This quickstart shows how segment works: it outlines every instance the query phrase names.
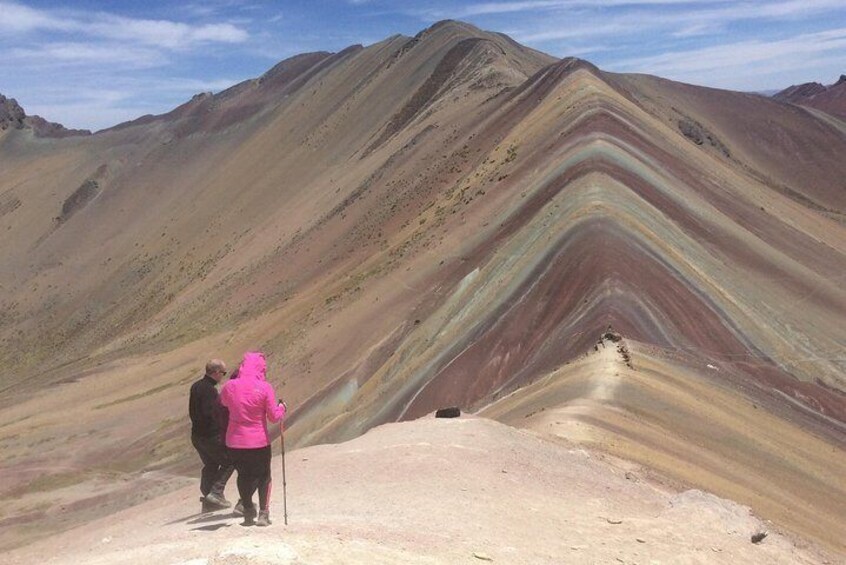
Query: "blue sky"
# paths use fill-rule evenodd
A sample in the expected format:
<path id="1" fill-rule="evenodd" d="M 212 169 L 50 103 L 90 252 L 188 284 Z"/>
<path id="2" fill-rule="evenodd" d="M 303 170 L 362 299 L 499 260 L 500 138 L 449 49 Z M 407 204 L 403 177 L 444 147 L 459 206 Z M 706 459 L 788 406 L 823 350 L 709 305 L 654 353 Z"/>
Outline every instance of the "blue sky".
<path id="1" fill-rule="evenodd" d="M 73 127 L 99 129 L 149 113 L 164 113 L 201 91 L 217 91 L 245 79 L 259 76 L 279 60 L 305 51 L 337 51 L 354 43 L 371 44 L 396 33 L 411 35 L 441 19 L 460 19 L 487 30 L 504 32 L 522 43 L 556 56 L 580 56 L 610 71 L 649 73 L 696 84 L 741 90 L 771 90 L 810 80 L 830 84 L 846 71 L 846 0 L 652 0 L 490 0 L 468 1 L 426 0 L 284 0 L 108 1 L 0 0 L 0 93 L 17 99 L 28 112 Z"/>

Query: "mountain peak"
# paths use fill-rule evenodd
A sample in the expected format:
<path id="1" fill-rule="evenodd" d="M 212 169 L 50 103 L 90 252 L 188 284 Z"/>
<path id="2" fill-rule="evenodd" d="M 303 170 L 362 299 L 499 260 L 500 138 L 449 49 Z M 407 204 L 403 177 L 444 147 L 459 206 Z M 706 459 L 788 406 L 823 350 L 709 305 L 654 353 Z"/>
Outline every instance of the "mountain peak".
<path id="1" fill-rule="evenodd" d="M 14 98 L 8 98 L 0 93 L 0 130 L 5 130 L 10 128 L 19 129 L 23 129 L 26 115 L 23 109 Z"/>
<path id="2" fill-rule="evenodd" d="M 422 39 L 438 32 L 456 32 L 474 36 L 483 36 L 485 32 L 475 26 L 461 21 L 449 19 L 445 19 L 435 23 L 418 33 L 414 38 Z"/>

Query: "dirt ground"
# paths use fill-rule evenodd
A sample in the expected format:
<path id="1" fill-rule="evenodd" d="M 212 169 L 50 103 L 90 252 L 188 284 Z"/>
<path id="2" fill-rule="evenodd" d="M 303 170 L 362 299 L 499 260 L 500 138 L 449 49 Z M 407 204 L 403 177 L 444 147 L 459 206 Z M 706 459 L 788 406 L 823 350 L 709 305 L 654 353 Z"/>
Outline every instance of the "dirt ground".
<path id="1" fill-rule="evenodd" d="M 646 478 L 636 467 L 590 452 L 559 438 L 516 429 L 484 418 L 426 419 L 382 426 L 350 442 L 289 451 L 286 458 L 287 494 L 283 502 L 281 457 L 274 457 L 273 525 L 266 528 L 240 526 L 240 519 L 225 511 L 200 515 L 196 484 L 7 554 L 3 561 L 8 564 L 45 563 L 127 564 L 134 563 L 211 564 L 398 563 L 443 564 L 495 562 L 513 564 L 591 563 L 719 563 L 804 564 L 837 562 L 838 557 L 777 532 L 751 514 L 748 508 L 698 490 L 675 492 Z M 227 498 L 238 498 L 233 480 L 227 488 Z M 758 544 L 751 543 L 751 535 L 768 532 Z M 288 525 L 283 525 L 283 503 L 287 502 Z"/>

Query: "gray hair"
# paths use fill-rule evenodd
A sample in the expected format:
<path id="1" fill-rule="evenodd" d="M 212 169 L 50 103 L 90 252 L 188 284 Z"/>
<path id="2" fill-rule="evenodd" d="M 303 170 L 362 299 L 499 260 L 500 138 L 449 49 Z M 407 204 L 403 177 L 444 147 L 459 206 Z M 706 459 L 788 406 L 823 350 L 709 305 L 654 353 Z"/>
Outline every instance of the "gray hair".
<path id="1" fill-rule="evenodd" d="M 214 373 L 225 369 L 225 364 L 222 360 L 218 359 L 212 359 L 207 362 L 205 370 L 206 375 L 210 375 Z"/>

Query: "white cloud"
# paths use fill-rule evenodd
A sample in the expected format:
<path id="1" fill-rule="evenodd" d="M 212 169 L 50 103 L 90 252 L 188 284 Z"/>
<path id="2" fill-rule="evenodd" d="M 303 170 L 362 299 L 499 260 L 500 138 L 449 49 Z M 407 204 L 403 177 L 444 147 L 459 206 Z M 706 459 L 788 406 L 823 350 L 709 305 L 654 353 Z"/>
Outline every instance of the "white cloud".
<path id="1" fill-rule="evenodd" d="M 509 2 L 484 2 L 474 3 L 458 8 L 442 9 L 438 8 L 417 10 L 418 15 L 424 15 L 432 19 L 449 18 L 459 18 L 483 15 L 491 15 L 524 12 L 577 10 L 607 8 L 636 7 L 657 7 L 671 5 L 703 4 L 703 0 L 522 0 Z M 709 0 L 711 4 L 731 2 L 735 0 Z"/>
<path id="2" fill-rule="evenodd" d="M 9 2 L 0 2 L 0 11 L 3 15 L 4 24 L 0 29 L 0 34 L 17 34 L 39 32 L 69 33 L 86 36 L 94 40 L 105 38 L 128 44 L 139 43 L 171 49 L 180 49 L 206 43 L 238 43 L 246 41 L 250 34 L 244 29 L 231 23 L 191 24 L 166 20 L 158 20 L 129 18 L 106 13 L 91 13 L 77 12 L 60 13 L 34 9 L 21 4 Z"/>
<path id="3" fill-rule="evenodd" d="M 3 24 L 0 28 L 0 34 L 23 33 L 41 29 L 54 30 L 72 30 L 74 26 L 73 22 L 69 22 L 61 18 L 40 10 L 33 9 L 21 4 L 6 2 L 0 2 L 0 11 L 3 15 Z"/>
<path id="4" fill-rule="evenodd" d="M 615 66 L 622 69 L 647 71 L 657 73 L 671 73 L 680 71 L 693 72 L 774 61 L 784 57 L 818 55 L 829 51 L 846 49 L 846 28 L 842 28 L 809 34 L 804 34 L 783 40 L 771 41 L 748 41 L 707 47 L 686 51 L 666 53 L 654 56 L 634 58 L 617 62 Z"/>
<path id="5" fill-rule="evenodd" d="M 709 2 L 698 0 L 525 0 L 510 2 L 483 2 L 463 6 L 456 14 L 438 9 L 422 10 L 415 14 L 428 18 L 490 16 L 521 13 L 522 18 L 511 24 L 512 29 L 508 33 L 521 42 L 548 48 L 548 44 L 572 38 L 600 38 L 615 36 L 625 39 L 646 33 L 666 34 L 668 38 L 700 37 L 723 32 L 730 24 L 752 22 L 757 20 L 782 21 L 792 20 L 834 12 L 843 16 L 843 0 L 763 0 L 740 2 L 729 0 L 713 0 Z"/>
<path id="6" fill-rule="evenodd" d="M 241 81 L 230 79 L 199 80 L 190 78 L 116 77 L 112 81 L 101 80 L 103 88 L 90 86 L 93 81 L 86 81 L 89 86 L 78 85 L 71 89 L 58 91 L 46 84 L 20 93 L 17 97 L 28 115 L 39 115 L 71 128 L 102 129 L 149 114 L 159 114 L 167 112 L 188 99 L 192 94 L 209 91 L 218 92 Z"/>
<path id="7" fill-rule="evenodd" d="M 752 88 L 761 77 L 770 77 L 781 82 L 773 82 L 771 86 L 787 86 L 785 77 L 789 71 L 812 68 L 827 69 L 837 61 L 843 62 L 843 54 L 846 50 L 846 28 L 839 28 L 801 35 L 781 40 L 769 41 L 751 40 L 663 54 L 619 60 L 608 65 L 609 70 L 655 74 L 683 81 L 732 88 Z"/>
<path id="8" fill-rule="evenodd" d="M 695 37 L 709 35 L 713 35 L 720 32 L 724 29 L 721 25 L 713 23 L 706 22 L 704 23 L 693 23 L 682 28 L 672 32 L 670 36 L 677 38 Z"/>
<path id="9" fill-rule="evenodd" d="M 600 25 L 571 26 L 555 26 L 539 31 L 531 32 L 519 31 L 511 32 L 518 41 L 530 44 L 535 44 L 558 40 L 580 38 L 599 37 L 618 34 L 631 31 L 630 24 L 623 22 L 612 22 Z"/>
<path id="10" fill-rule="evenodd" d="M 240 82 L 240 80 L 226 78 L 203 80 L 188 78 L 165 78 L 154 84 L 145 83 L 150 90 L 166 92 L 173 92 L 177 93 L 217 92 L 224 90 Z"/>
<path id="11" fill-rule="evenodd" d="M 224 78 L 195 79 L 173 77 L 174 69 L 190 69 L 188 62 L 215 52 L 207 46 L 241 44 L 251 38 L 246 28 L 229 20 L 203 18 L 198 22 L 143 17 L 135 18 L 102 11 L 88 12 L 77 9 L 37 9 L 15 1 L 0 0 L 3 24 L 0 28 L 0 76 L 5 76 L 4 88 L 19 99 L 28 114 L 38 114 L 71 127 L 102 128 L 149 113 L 163 113 L 185 101 L 190 95 L 202 91 L 219 91 L 240 81 Z M 250 5 L 236 1 L 223 0 L 214 4 L 221 9 L 224 3 L 236 9 L 248 9 Z"/>
<path id="12" fill-rule="evenodd" d="M 167 60 L 162 53 L 154 49 L 109 43 L 90 43 L 55 42 L 42 44 L 32 47 L 12 48 L 0 64 L 0 68 L 23 63 L 39 67 L 58 67 L 69 64 L 119 64 L 136 69 L 141 68 L 148 68 L 164 64 Z"/>
<path id="13" fill-rule="evenodd" d="M 617 8 L 637 8 L 655 11 L 670 7 L 689 7 L 693 10 L 702 10 L 697 6 L 708 5 L 725 5 L 728 12 L 741 13 L 753 13 L 763 17 L 786 16 L 803 13 L 811 13 L 823 10 L 843 8 L 843 0 L 756 0 L 741 2 L 734 0 L 549 0 L 520 0 L 508 2 L 479 2 L 469 4 L 457 9 L 453 7 L 448 9 L 434 8 L 418 10 L 418 13 L 436 17 L 465 17 L 479 15 L 562 10 Z"/>
<path id="14" fill-rule="evenodd" d="M 44 116 L 49 121 L 60 123 L 66 127 L 73 129 L 87 129 L 94 131 L 111 127 L 120 123 L 133 120 L 143 115 L 157 113 L 161 109 L 146 105 L 116 105 L 90 104 L 83 102 L 64 104 L 39 104 L 26 108 L 27 114 Z"/>
<path id="15" fill-rule="evenodd" d="M 107 38 L 160 46 L 171 49 L 187 48 L 198 44 L 211 42 L 238 43 L 245 41 L 249 36 L 246 31 L 229 23 L 200 25 L 194 26 L 182 23 L 163 20 L 146 20 L 109 16 L 102 16 L 96 21 L 86 25 L 84 30 L 93 35 Z"/>

